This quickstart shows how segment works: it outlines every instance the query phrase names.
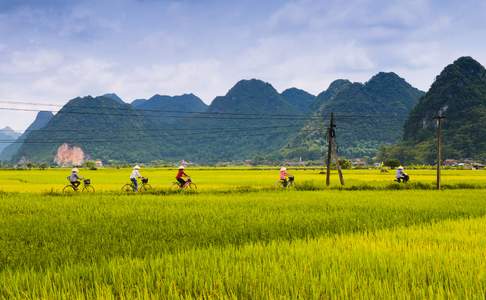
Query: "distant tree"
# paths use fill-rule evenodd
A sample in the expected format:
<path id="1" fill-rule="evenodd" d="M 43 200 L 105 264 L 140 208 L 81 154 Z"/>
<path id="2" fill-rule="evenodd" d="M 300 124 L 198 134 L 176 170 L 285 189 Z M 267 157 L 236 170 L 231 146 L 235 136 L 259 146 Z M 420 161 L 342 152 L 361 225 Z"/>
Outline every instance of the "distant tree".
<path id="1" fill-rule="evenodd" d="M 87 161 L 84 163 L 84 167 L 85 167 L 91 170 L 97 170 L 96 165 L 97 164 L 93 161 Z"/>
<path id="2" fill-rule="evenodd" d="M 402 164 L 401 163 L 398 159 L 388 159 L 384 161 L 384 165 L 393 169 L 398 167 Z"/>
<path id="3" fill-rule="evenodd" d="M 352 168 L 352 164 L 350 160 L 344 159 L 340 159 L 339 162 L 342 169 L 350 169 Z"/>

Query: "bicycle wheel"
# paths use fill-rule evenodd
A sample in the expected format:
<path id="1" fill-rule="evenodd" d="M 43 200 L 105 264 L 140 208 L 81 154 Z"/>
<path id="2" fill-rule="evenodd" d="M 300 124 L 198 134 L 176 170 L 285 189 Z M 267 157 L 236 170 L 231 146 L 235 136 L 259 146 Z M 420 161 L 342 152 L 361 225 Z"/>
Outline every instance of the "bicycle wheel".
<path id="1" fill-rule="evenodd" d="M 76 191 L 72 185 L 67 185 L 63 188 L 62 192 L 67 194 L 76 192 Z"/>
<path id="2" fill-rule="evenodd" d="M 90 193 L 94 193 L 95 191 L 94 187 L 90 185 L 87 185 L 86 187 L 85 185 L 82 191 L 83 192 Z"/>
<path id="3" fill-rule="evenodd" d="M 150 184 L 144 184 L 139 187 L 139 192 L 146 192 L 151 190 L 152 188 Z"/>
<path id="4" fill-rule="evenodd" d="M 277 189 L 284 188 L 283 183 L 282 185 L 282 181 L 279 180 L 275 182 L 274 187 Z"/>
<path id="5" fill-rule="evenodd" d="M 186 187 L 186 189 L 193 191 L 196 191 L 197 189 L 197 185 L 194 183 L 193 182 L 189 183 Z"/>
<path id="6" fill-rule="evenodd" d="M 129 193 L 134 191 L 133 188 L 134 187 L 130 184 L 126 184 L 122 187 L 121 191 L 122 189 L 122 193 L 123 192 Z"/>
<path id="7" fill-rule="evenodd" d="M 171 187 L 171 191 L 178 191 L 180 190 L 180 186 L 179 183 L 175 182 L 174 182 Z"/>

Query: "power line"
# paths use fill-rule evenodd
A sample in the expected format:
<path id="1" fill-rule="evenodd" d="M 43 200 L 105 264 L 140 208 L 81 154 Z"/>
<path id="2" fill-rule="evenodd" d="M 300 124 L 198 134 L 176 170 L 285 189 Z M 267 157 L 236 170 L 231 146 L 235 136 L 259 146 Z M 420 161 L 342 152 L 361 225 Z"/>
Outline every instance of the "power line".
<path id="1" fill-rule="evenodd" d="M 194 131 L 198 132 L 200 131 L 225 130 L 259 130 L 263 129 L 286 128 L 299 128 L 302 126 L 295 124 L 297 125 L 275 126 L 270 126 L 258 127 L 254 126 L 250 127 L 221 127 L 199 128 L 158 128 L 136 129 L 104 129 L 104 132 L 147 132 L 154 131 L 158 132 L 173 131 Z M 29 129 L 22 131 L 16 131 L 17 133 L 36 132 L 47 132 L 45 133 L 54 132 L 92 132 L 94 129 Z M 0 132 L 4 131 L 11 132 L 7 129 L 0 129 Z"/>
<path id="2" fill-rule="evenodd" d="M 245 116 L 263 116 L 286 117 L 300 117 L 304 118 L 313 116 L 310 114 L 279 114 L 257 113 L 245 113 L 223 112 L 209 112 L 207 111 L 203 112 L 193 111 L 171 110 L 149 109 L 135 108 L 126 103 L 127 107 L 105 107 L 101 106 L 75 105 L 70 105 L 69 108 L 94 108 L 92 109 L 108 108 L 112 110 L 132 111 L 139 112 L 146 112 L 169 113 L 191 114 L 206 115 L 222 115 Z M 27 102 L 13 101 L 0 101 L 0 103 L 8 104 L 23 105 L 41 106 L 56 107 L 64 107 L 65 105 L 56 104 L 38 103 Z M 62 109 L 57 111 L 50 111 L 52 112 L 57 112 L 62 111 Z M 44 111 L 48 111 L 50 110 L 42 110 Z"/>
<path id="3" fill-rule="evenodd" d="M 50 140 L 49 139 L 39 140 L 13 141 L 0 140 L 0 144 L 50 144 L 69 143 L 73 144 L 80 143 L 105 143 L 134 142 L 145 141 L 148 139 L 175 138 L 183 136 L 189 136 L 194 135 L 194 133 L 186 134 L 171 135 L 145 136 L 139 136 L 131 138 L 119 139 L 88 139 L 84 140 L 80 139 L 76 139 L 69 141 L 68 137 L 67 139 Z M 206 136 L 195 136 L 193 140 L 196 139 L 221 138 L 228 137 L 238 137 L 236 138 L 245 137 L 270 136 L 274 136 L 278 134 L 286 134 L 286 132 L 274 132 L 270 131 L 264 133 L 250 134 L 242 132 L 246 134 L 239 134 L 238 132 L 218 132 L 199 133 Z M 229 136 L 222 136 L 223 133 L 232 134 Z"/>
<path id="4" fill-rule="evenodd" d="M 189 132 L 175 133 L 172 131 L 165 131 L 167 132 L 160 131 L 157 135 L 149 134 L 145 135 L 141 134 L 134 137 L 153 138 L 167 138 L 183 136 L 188 136 L 203 137 L 210 136 L 219 137 L 223 134 L 235 134 L 252 132 L 259 131 L 263 130 L 271 133 L 276 132 L 284 133 L 288 133 L 290 128 L 291 129 L 296 127 L 282 126 L 283 127 L 276 126 L 274 127 L 259 127 L 261 128 L 254 127 L 249 130 L 245 127 L 228 129 L 227 128 L 223 128 L 216 130 L 204 131 L 206 130 L 194 131 L 190 130 Z M 73 140 L 74 142 L 87 141 L 91 141 L 96 138 L 90 138 L 86 140 L 81 140 L 77 137 L 71 136 L 66 137 L 64 136 L 60 136 L 58 137 L 54 137 L 56 142 L 58 141 Z M 14 141 L 3 139 L 5 140 L 0 140 L 0 142 L 10 143 L 14 142 L 23 143 L 32 141 L 36 141 L 31 139 L 27 140 L 18 140 Z M 296 133 L 301 132 L 315 132 L 319 128 L 308 128 L 295 131 Z M 47 139 L 43 139 L 40 141 L 44 141 Z M 131 132 L 130 130 L 125 132 Z"/>
<path id="5" fill-rule="evenodd" d="M 175 113 L 180 114 L 203 115 L 214 116 L 222 115 L 241 116 L 282 117 L 301 118 L 308 119 L 321 118 L 320 114 L 325 112 L 310 113 L 308 114 L 280 114 L 258 113 L 245 113 L 223 112 L 201 112 L 193 111 L 171 110 L 149 109 L 134 108 L 127 104 L 128 107 L 111 107 L 80 105 L 71 105 L 67 108 L 80 108 L 95 109 L 106 108 L 112 110 L 118 110 L 131 112 L 135 113 L 140 112 Z M 333 110 L 335 117 L 344 118 L 348 118 L 359 117 L 363 118 L 370 117 L 386 117 L 395 118 L 399 116 L 397 112 L 391 112 L 360 114 L 354 112 Z M 13 101 L 0 101 L 0 103 L 8 104 L 56 107 L 64 107 L 64 105 L 56 104 L 40 103 Z M 9 109 L 21 111 L 31 111 L 35 112 L 44 111 L 49 111 L 55 113 L 87 113 L 85 112 L 64 112 L 63 109 L 59 110 L 41 110 L 18 108 L 0 108 L 1 109 Z M 166 116 L 169 117 L 184 117 L 182 116 Z M 108 114 L 112 116 L 116 114 Z"/>
<path id="6" fill-rule="evenodd" d="M 275 115 L 273 116 L 261 114 L 245 114 L 249 116 L 251 115 L 254 117 L 246 117 L 242 116 L 238 117 L 220 117 L 219 114 L 225 115 L 227 113 L 219 113 L 211 117 L 211 112 L 210 115 L 205 116 L 189 115 L 185 116 L 177 115 L 162 115 L 167 118 L 184 119 L 211 119 L 234 120 L 305 120 L 314 119 L 318 117 L 300 117 L 296 115 L 294 116 L 283 116 Z M 70 114 L 89 115 L 112 116 L 134 117 L 143 118 L 159 118 L 163 116 L 157 115 L 158 116 L 140 114 L 140 112 L 136 110 L 130 111 L 132 114 L 90 112 L 74 111 L 63 110 L 63 109 L 57 111 L 53 110 L 46 110 L 30 109 L 22 108 L 0 107 L 0 110 L 14 111 L 35 112 L 50 112 L 60 114 Z M 187 114 L 198 114 L 200 113 L 194 112 L 184 112 Z M 94 108 L 91 109 L 99 109 L 102 107 Z"/>

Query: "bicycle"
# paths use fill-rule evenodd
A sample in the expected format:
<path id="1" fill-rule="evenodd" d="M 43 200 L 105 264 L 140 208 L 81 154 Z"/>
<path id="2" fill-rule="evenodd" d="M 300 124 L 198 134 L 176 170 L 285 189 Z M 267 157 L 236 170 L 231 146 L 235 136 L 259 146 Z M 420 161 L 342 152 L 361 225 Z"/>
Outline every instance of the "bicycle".
<path id="1" fill-rule="evenodd" d="M 289 188 L 293 188 L 294 186 L 295 180 L 294 176 L 290 175 L 289 176 L 287 181 L 280 180 L 276 181 L 275 186 L 277 188 L 285 188 L 283 189 Z"/>
<path id="2" fill-rule="evenodd" d="M 149 184 L 148 183 L 148 178 L 143 178 L 142 177 L 141 182 L 138 187 L 138 192 L 146 192 L 150 190 L 152 190 L 152 186 Z M 127 193 L 134 192 L 136 191 L 135 186 L 132 181 L 128 184 L 125 184 L 121 189 L 122 191 Z"/>
<path id="3" fill-rule="evenodd" d="M 193 182 L 192 181 L 190 177 L 188 177 L 185 184 L 182 187 L 178 181 L 172 183 L 172 190 L 189 190 L 193 191 L 197 190 L 197 185 Z"/>
<path id="4" fill-rule="evenodd" d="M 403 176 L 399 178 L 397 178 L 393 181 L 400 183 L 405 183 L 405 184 L 409 182 L 410 178 L 410 176 L 409 175 L 405 173 L 404 175 L 403 173 Z"/>
<path id="5" fill-rule="evenodd" d="M 80 186 L 77 187 L 72 184 L 66 185 L 63 189 L 63 193 L 71 193 L 80 191 L 83 192 L 90 193 L 94 193 L 95 191 L 94 187 L 91 184 L 91 183 L 90 179 L 84 179 L 82 182 L 82 188 L 80 188 Z"/>

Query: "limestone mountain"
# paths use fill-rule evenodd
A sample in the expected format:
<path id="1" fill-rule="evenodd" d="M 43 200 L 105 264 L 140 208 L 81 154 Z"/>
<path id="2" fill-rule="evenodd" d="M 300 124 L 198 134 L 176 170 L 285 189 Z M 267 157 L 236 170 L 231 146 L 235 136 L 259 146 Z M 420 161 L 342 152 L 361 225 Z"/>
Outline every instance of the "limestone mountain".
<path id="1" fill-rule="evenodd" d="M 328 88 L 328 89 L 319 94 L 314 102 L 311 107 L 312 112 L 313 111 L 317 111 L 325 104 L 343 90 L 349 87 L 353 83 L 348 80 L 343 79 L 339 79 L 334 81 L 333 81 Z"/>
<path id="2" fill-rule="evenodd" d="M 102 96 L 102 97 L 109 98 L 116 101 L 117 102 L 121 104 L 125 104 L 125 103 L 117 94 L 113 93 L 108 93 L 103 95 Z"/>
<path id="3" fill-rule="evenodd" d="M 198 97 L 193 94 L 186 94 L 178 96 L 165 96 L 157 94 L 146 100 L 144 99 L 138 99 L 133 101 L 132 104 L 133 107 L 138 109 L 172 111 L 197 112 L 201 112 L 206 111 L 207 105 Z"/>
<path id="4" fill-rule="evenodd" d="M 405 125 L 404 134 L 404 142 L 396 155 L 404 161 L 431 163 L 435 163 L 435 144 L 436 122 L 433 118 L 440 114 L 446 117 L 443 127 L 444 143 L 444 158 L 461 159 L 470 158 L 486 160 L 486 69 L 478 62 L 470 57 L 461 57 L 452 64 L 447 66 L 436 79 L 428 92 L 419 102 L 412 111 Z"/>
<path id="5" fill-rule="evenodd" d="M 265 155 L 277 152 L 286 142 L 302 125 L 302 121 L 288 116 L 300 115 L 300 111 L 292 105 L 270 84 L 259 80 L 254 79 L 240 81 L 223 96 L 216 97 L 204 115 L 197 116 L 193 119 L 185 120 L 184 125 L 196 132 L 188 137 L 181 136 L 180 143 L 177 147 L 180 153 L 186 153 L 202 160 L 213 162 L 251 159 L 257 155 Z"/>
<path id="6" fill-rule="evenodd" d="M 138 112 L 128 104 L 123 104 L 109 97 L 100 96 L 95 98 L 90 96 L 76 98 L 70 101 L 39 131 L 28 131 L 24 142 L 12 158 L 15 162 L 22 158 L 34 161 L 52 162 L 59 145 L 66 144 L 80 147 L 88 157 L 95 159 L 129 161 L 129 162 L 146 161 L 158 157 L 158 141 L 163 139 L 158 132 L 147 130 L 151 126 L 142 114 Z"/>
<path id="7" fill-rule="evenodd" d="M 225 96 L 216 97 L 209 107 L 208 112 L 217 113 L 238 113 L 257 114 L 261 113 L 284 114 L 293 114 L 298 113 L 298 110 L 291 105 L 283 96 L 279 94 L 271 84 L 255 79 L 249 80 L 241 80 L 232 88 L 228 92 Z"/>
<path id="8" fill-rule="evenodd" d="M 201 99 L 193 94 L 186 94 L 178 96 L 163 96 L 157 94 L 147 100 L 139 99 L 132 102 L 132 106 L 154 122 L 158 126 L 163 126 L 169 123 L 174 123 L 181 118 L 189 116 L 193 113 L 205 112 L 208 107 Z"/>
<path id="9" fill-rule="evenodd" d="M 303 90 L 295 88 L 291 88 L 282 92 L 281 96 L 298 111 L 302 113 L 308 113 L 316 98 L 315 96 Z"/>
<path id="10" fill-rule="evenodd" d="M 315 115 L 323 119 L 322 123 L 315 119 L 306 123 L 304 127 L 305 131 L 300 134 L 283 149 L 286 156 L 293 157 L 316 158 L 322 157 L 325 144 L 324 129 L 327 125 L 331 113 L 335 113 L 337 128 L 336 126 L 337 140 L 341 155 L 348 157 L 374 156 L 380 145 L 394 143 L 398 141 L 402 135 L 402 129 L 409 112 L 424 93 L 408 84 L 405 80 L 394 73 L 379 73 L 365 83 L 352 83 L 346 80 L 341 80 L 333 82 L 327 91 L 320 94 L 316 101 L 322 105 L 317 108 Z"/>
<path id="11" fill-rule="evenodd" d="M 52 162 L 57 149 L 63 144 L 80 147 L 88 158 L 124 162 L 150 162 L 155 160 L 176 161 L 184 159 L 201 163 L 209 163 L 227 161 L 239 161 L 261 157 L 279 160 L 284 157 L 321 159 L 322 155 L 324 119 L 332 112 L 336 113 L 338 125 L 337 129 L 340 152 L 348 156 L 373 155 L 379 145 L 396 141 L 399 136 L 408 111 L 422 94 L 393 73 L 380 73 L 364 84 L 340 80 L 333 82 L 327 91 L 315 98 L 304 91 L 293 88 L 280 93 L 269 83 L 254 79 L 239 81 L 223 96 L 216 97 L 208 107 L 192 93 L 174 97 L 156 95 L 148 100 L 140 99 L 128 104 L 111 95 L 96 97 L 80 97 L 70 101 L 39 130 L 26 131 L 23 143 L 10 156 L 12 162 L 22 158 L 40 162 Z M 315 109 L 317 100 L 321 105 Z"/>
<path id="12" fill-rule="evenodd" d="M 136 99 L 132 101 L 131 104 L 134 108 L 138 107 L 138 106 L 147 101 L 147 99 Z"/>

